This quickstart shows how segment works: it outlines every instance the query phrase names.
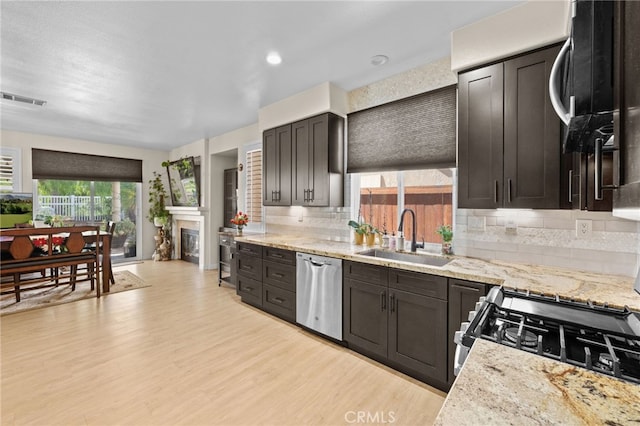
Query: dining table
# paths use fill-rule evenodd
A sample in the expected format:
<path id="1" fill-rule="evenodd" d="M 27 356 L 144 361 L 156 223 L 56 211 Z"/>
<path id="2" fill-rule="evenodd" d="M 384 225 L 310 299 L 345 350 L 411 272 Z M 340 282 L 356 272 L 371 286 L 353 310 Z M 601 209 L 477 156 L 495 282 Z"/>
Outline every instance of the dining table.
<path id="1" fill-rule="evenodd" d="M 102 285 L 102 293 L 110 293 L 111 253 L 111 240 L 112 234 L 101 229 L 98 233 L 98 240 L 102 256 L 100 264 Z M 8 249 L 13 238 L 10 236 L 0 236 L 0 246 L 3 251 Z M 83 236 L 88 245 L 95 242 L 96 236 L 96 231 L 88 231 L 83 233 Z M 37 238 L 39 236 L 38 231 L 39 228 L 32 228 L 34 232 L 33 238 Z M 65 233 L 58 236 L 64 237 Z"/>

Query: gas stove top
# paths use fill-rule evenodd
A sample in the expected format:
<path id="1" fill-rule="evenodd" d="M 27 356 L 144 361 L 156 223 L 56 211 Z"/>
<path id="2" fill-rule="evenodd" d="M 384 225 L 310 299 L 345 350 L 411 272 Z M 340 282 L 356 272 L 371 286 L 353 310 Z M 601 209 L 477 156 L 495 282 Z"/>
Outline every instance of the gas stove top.
<path id="1" fill-rule="evenodd" d="M 640 314 L 626 309 L 613 308 L 606 305 L 599 305 L 495 287 L 476 307 L 476 311 L 470 313 L 470 323 L 463 323 L 461 331 L 456 333 L 456 366 L 458 371 L 475 339 L 480 338 L 567 363 L 636 383 L 640 383 Z"/>

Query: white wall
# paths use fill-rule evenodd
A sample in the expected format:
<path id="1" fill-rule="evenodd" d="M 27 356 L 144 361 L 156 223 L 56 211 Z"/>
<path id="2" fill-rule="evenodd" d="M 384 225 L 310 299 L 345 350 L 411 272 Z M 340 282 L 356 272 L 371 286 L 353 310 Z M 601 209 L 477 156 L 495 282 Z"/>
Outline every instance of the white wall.
<path id="1" fill-rule="evenodd" d="M 135 148 L 118 145 L 104 144 L 95 142 L 13 131 L 0 130 L 2 146 L 21 149 L 22 192 L 33 192 L 31 148 L 36 148 L 126 158 L 142 160 L 143 170 L 142 195 L 142 210 L 137 213 L 137 222 L 138 227 L 142 226 L 141 231 L 138 235 L 137 248 L 138 254 L 144 259 L 150 259 L 156 245 L 152 237 L 156 231 L 152 223 L 145 218 L 149 209 L 148 198 L 148 181 L 152 178 L 153 170 L 163 174 L 164 169 L 161 167 L 161 163 L 169 158 L 169 152 L 165 151 Z"/>
<path id="2" fill-rule="evenodd" d="M 260 134 L 265 130 L 289 123 L 326 112 L 332 112 L 338 115 L 345 116 L 347 112 L 348 104 L 346 92 L 331 83 L 326 82 L 307 90 L 264 107 L 259 110 L 258 121 Z"/>
<path id="3" fill-rule="evenodd" d="M 452 52 L 451 57 L 451 70 L 458 71 L 502 58 L 549 45 L 567 38 L 569 34 L 570 10 L 570 0 L 532 0 L 454 31 L 451 37 Z"/>

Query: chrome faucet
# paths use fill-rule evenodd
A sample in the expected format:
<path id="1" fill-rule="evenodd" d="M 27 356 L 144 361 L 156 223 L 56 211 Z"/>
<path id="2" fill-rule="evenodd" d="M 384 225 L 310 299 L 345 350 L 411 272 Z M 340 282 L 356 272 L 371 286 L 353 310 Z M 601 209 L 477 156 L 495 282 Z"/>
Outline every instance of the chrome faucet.
<path id="1" fill-rule="evenodd" d="M 420 243 L 416 243 L 416 217 L 415 212 L 411 209 L 405 208 L 401 214 L 400 222 L 398 232 L 403 232 L 404 219 L 405 213 L 410 212 L 412 217 L 412 233 L 411 248 L 411 252 L 415 253 L 417 248 L 424 248 L 424 242 Z"/>

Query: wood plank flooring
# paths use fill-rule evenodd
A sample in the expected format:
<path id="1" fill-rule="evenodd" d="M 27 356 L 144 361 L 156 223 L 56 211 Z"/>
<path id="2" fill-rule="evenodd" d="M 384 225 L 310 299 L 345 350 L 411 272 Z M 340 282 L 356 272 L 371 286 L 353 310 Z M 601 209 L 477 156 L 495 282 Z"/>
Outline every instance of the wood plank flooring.
<path id="1" fill-rule="evenodd" d="M 0 419 L 2 425 L 327 425 L 370 424 L 427 425 L 432 423 L 444 400 L 444 393 L 240 302 L 232 287 L 217 285 L 217 271 L 199 271 L 197 266 L 182 261 L 148 262 L 115 268 L 129 270 L 150 283 L 151 287 L 1 317 L 1 394 Z"/>

